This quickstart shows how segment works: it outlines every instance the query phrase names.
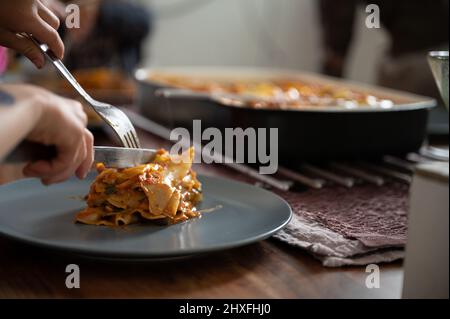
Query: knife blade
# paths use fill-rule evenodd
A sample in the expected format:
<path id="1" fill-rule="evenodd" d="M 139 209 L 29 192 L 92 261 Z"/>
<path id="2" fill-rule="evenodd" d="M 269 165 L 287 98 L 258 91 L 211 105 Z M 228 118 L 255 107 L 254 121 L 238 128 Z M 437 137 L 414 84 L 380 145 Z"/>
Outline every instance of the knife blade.
<path id="1" fill-rule="evenodd" d="M 118 147 L 113 147 L 95 146 L 94 149 L 94 161 L 97 163 L 104 163 L 106 167 L 124 168 L 137 166 L 138 165 L 145 164 L 150 162 L 154 159 L 156 154 L 156 150 L 150 149 L 141 149 Z"/>
<path id="2" fill-rule="evenodd" d="M 139 149 L 118 147 L 98 146 L 94 146 L 94 163 L 104 163 L 106 167 L 124 168 L 131 167 L 151 162 L 154 158 L 157 150 L 149 149 Z M 58 155 L 55 147 L 32 142 L 23 142 L 6 157 L 2 162 L 7 163 L 22 163 L 40 160 L 50 160 Z"/>

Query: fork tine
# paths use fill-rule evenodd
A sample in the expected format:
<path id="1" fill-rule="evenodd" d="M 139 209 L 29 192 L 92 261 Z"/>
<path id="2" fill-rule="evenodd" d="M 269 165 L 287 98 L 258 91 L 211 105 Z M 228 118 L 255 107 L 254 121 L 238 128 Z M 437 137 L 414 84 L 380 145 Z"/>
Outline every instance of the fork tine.
<path id="1" fill-rule="evenodd" d="M 126 143 L 125 143 L 126 145 L 125 146 L 129 148 L 134 148 L 134 147 L 128 135 L 129 134 L 125 134 L 123 137 Z"/>
<path id="2" fill-rule="evenodd" d="M 128 143 L 124 136 L 125 135 L 120 134 L 119 132 L 113 129 L 112 131 L 113 131 L 115 136 L 117 137 L 120 142 L 122 147 L 128 147 Z M 109 122 L 107 122 L 108 124 L 109 126 Z M 112 128 L 111 124 L 110 127 Z"/>
<path id="3" fill-rule="evenodd" d="M 136 147 L 134 148 L 140 148 L 140 144 L 136 133 L 137 132 L 131 131 L 129 133 L 134 146 Z"/>
<path id="4" fill-rule="evenodd" d="M 131 135 L 132 141 L 135 148 L 138 148 L 138 146 L 135 140 L 134 139 L 133 135 Z"/>
<path id="5" fill-rule="evenodd" d="M 129 141 L 130 147 L 131 148 L 136 148 L 130 135 L 130 134 L 129 130 L 126 134 L 127 141 Z"/>
<path id="6" fill-rule="evenodd" d="M 131 147 L 128 140 L 124 137 L 126 136 L 122 136 L 120 139 L 123 147 L 131 148 L 129 147 Z"/>

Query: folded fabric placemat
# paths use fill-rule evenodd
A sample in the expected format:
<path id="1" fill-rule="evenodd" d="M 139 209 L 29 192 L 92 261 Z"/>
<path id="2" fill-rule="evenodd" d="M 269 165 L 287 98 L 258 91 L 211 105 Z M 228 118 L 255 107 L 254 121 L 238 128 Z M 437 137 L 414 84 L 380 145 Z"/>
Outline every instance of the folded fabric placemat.
<path id="1" fill-rule="evenodd" d="M 371 263 L 387 262 L 403 258 L 404 254 L 403 248 L 406 242 L 409 185 L 392 182 L 382 186 L 377 186 L 369 184 L 358 185 L 350 189 L 338 186 L 329 186 L 319 190 L 310 189 L 303 192 L 290 192 L 275 191 L 291 205 L 294 215 L 292 220 L 285 228 L 275 235 L 275 238 L 307 250 L 322 261 L 323 265 L 333 267 L 347 265 L 363 265 Z"/>
<path id="2" fill-rule="evenodd" d="M 289 244 L 309 251 L 313 256 L 321 261 L 324 266 L 331 267 L 336 267 L 350 265 L 365 265 L 373 263 L 390 262 L 404 257 L 404 250 L 400 247 L 374 248 L 367 247 L 358 240 L 354 239 L 350 239 L 323 226 L 318 222 L 302 218 L 298 214 L 294 213 L 292 220 L 286 227 L 273 237 Z"/>

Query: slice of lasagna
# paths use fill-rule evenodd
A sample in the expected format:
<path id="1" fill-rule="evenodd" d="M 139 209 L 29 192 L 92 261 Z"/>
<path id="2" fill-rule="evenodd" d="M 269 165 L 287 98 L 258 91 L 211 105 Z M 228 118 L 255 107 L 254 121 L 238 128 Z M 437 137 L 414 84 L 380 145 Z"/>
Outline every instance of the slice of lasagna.
<path id="1" fill-rule="evenodd" d="M 194 154 L 193 147 L 184 154 L 174 157 L 164 150 L 159 150 L 151 163 L 125 169 L 107 168 L 102 164 L 97 164 L 98 175 L 93 183 L 87 196 L 87 208 L 76 215 L 76 221 L 87 224 L 115 226 L 126 225 L 151 220 L 166 224 L 172 224 L 199 216 L 195 206 L 201 199 L 201 185 L 191 167 Z"/>

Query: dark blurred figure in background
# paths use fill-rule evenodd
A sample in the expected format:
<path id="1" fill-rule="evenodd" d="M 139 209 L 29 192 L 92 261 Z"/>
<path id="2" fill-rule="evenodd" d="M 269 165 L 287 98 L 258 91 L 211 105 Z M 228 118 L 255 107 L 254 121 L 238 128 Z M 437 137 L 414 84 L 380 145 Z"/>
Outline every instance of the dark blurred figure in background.
<path id="1" fill-rule="evenodd" d="M 422 0 L 373 0 L 369 1 L 357 0 L 320 0 L 321 21 L 323 25 L 323 31 L 326 53 L 323 65 L 323 73 L 334 76 L 342 76 L 345 65 L 345 61 L 353 34 L 353 27 L 356 10 L 360 5 L 375 4 L 380 7 L 380 22 L 389 35 L 391 43 L 389 51 L 380 63 L 378 70 L 378 84 L 387 87 L 440 98 L 426 58 L 428 50 L 448 50 L 449 29 L 449 0 L 426 1 Z"/>
<path id="2" fill-rule="evenodd" d="M 65 58 L 65 62 L 69 69 L 79 69 L 104 67 L 109 68 L 117 68 L 129 74 L 137 67 L 142 57 L 142 45 L 145 39 L 150 33 L 152 29 L 152 19 L 151 12 L 144 7 L 130 0 L 91 0 L 80 2 L 80 28 L 67 29 L 62 22 L 60 32 L 63 36 L 67 50 Z M 54 11 L 60 12 L 60 19 L 64 14 L 61 4 L 55 0 L 46 0 L 53 3 Z M 78 2 L 65 0 L 66 4 Z"/>

